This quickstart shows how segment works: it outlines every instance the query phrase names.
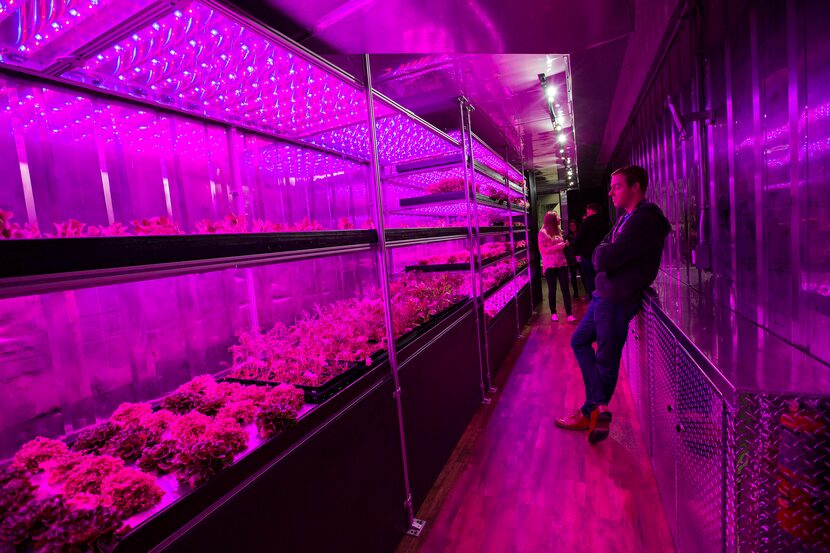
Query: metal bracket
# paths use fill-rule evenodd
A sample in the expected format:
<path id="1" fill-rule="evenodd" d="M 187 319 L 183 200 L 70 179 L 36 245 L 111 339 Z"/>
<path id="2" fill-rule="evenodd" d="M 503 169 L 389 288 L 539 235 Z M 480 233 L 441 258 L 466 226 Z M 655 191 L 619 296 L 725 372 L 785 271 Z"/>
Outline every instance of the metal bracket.
<path id="1" fill-rule="evenodd" d="M 416 537 L 420 536 L 421 533 L 426 525 L 426 521 L 420 519 L 414 518 L 407 532 L 408 535 Z"/>

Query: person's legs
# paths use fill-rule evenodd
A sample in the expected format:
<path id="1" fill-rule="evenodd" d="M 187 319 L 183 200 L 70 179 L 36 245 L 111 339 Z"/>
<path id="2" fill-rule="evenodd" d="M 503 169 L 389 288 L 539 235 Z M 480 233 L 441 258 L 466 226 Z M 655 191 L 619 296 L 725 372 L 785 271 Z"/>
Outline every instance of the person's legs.
<path id="1" fill-rule="evenodd" d="M 559 282 L 563 295 L 563 301 L 567 315 L 571 317 L 572 313 L 571 298 L 568 280 L 568 267 L 561 267 L 556 269 Z"/>
<path id="2" fill-rule="evenodd" d="M 582 274 L 584 287 L 589 298 L 592 296 L 595 289 L 595 274 L 592 261 L 593 260 L 582 257 L 580 260 L 580 267 Z"/>
<path id="3" fill-rule="evenodd" d="M 545 277 L 547 282 L 549 306 L 551 314 L 556 314 L 556 287 L 555 268 L 548 268 L 545 272 Z"/>
<path id="4" fill-rule="evenodd" d="M 586 399 L 590 397 L 590 391 L 596 387 L 595 381 L 598 379 L 596 354 L 592 345 L 597 339 L 597 331 L 595 319 L 595 299 L 592 299 L 585 313 L 571 338 L 571 346 L 578 364 L 582 372 L 586 395 Z M 582 412 L 588 418 L 591 414 L 590 410 L 586 411 L 583 405 Z"/>
<path id="5" fill-rule="evenodd" d="M 602 404 L 607 406 L 614 392 L 618 378 L 622 351 L 628 334 L 628 324 L 639 309 L 639 304 L 615 304 L 597 297 L 594 309 L 594 317 L 597 343 L 596 358 L 596 377 L 589 382 L 586 402 L 583 406 L 583 413 L 589 413 Z"/>
<path id="6" fill-rule="evenodd" d="M 577 276 L 578 269 L 578 265 L 572 265 L 568 267 L 570 274 L 571 278 L 571 282 L 573 289 L 573 297 L 578 299 L 579 295 Z"/>

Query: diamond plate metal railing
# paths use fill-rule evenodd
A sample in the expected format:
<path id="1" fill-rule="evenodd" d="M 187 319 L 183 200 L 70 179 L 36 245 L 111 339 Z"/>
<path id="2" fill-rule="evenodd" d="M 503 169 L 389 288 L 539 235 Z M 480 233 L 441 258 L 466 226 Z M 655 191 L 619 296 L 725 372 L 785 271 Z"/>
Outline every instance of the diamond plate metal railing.
<path id="1" fill-rule="evenodd" d="M 672 336 L 663 325 L 652 318 L 648 329 L 649 342 L 648 353 L 653 377 L 652 382 L 651 426 L 652 448 L 652 464 L 672 534 L 676 540 L 678 524 L 676 470 L 676 460 L 678 453 L 677 425 L 675 413 L 676 405 L 676 396 L 674 388 L 676 352 L 676 345 Z"/>
<path id="2" fill-rule="evenodd" d="M 742 394 L 739 400 L 739 412 L 736 422 L 735 530 L 738 551 L 781 553 L 788 552 L 813 553 L 830 551 L 830 400 L 786 395 L 760 394 Z"/>
<path id="3" fill-rule="evenodd" d="M 676 539 L 678 551 L 694 553 L 707 553 L 722 551 L 723 547 L 724 480 L 723 401 L 688 354 L 680 347 L 676 347 L 677 354 L 676 371 L 677 408 L 675 412 L 677 421 L 678 447 L 676 458 L 677 484 L 678 533 Z"/>

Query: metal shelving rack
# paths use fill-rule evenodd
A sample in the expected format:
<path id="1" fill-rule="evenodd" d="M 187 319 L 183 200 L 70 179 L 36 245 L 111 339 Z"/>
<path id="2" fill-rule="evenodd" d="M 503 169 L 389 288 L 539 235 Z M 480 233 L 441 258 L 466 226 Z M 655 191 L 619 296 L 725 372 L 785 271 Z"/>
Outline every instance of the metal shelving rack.
<path id="1" fill-rule="evenodd" d="M 178 4 L 156 1 L 115 3 L 96 36 L 83 35 L 75 42 L 69 27 L 62 37 L 63 50 L 53 48 L 51 58 L 40 55 L 35 42 L 18 48 L 18 54 L 0 54 L 0 75 L 42 86 L 54 86 L 100 104 L 114 100 L 137 110 L 148 108 L 226 129 L 232 150 L 242 132 L 311 153 L 292 162 L 302 165 L 317 154 L 366 169 L 370 179 L 371 229 L 300 232 L 0 240 L 0 257 L 7 261 L 0 270 L 0 299 L 217 271 L 331 257 L 359 252 L 373 252 L 385 308 L 387 343 L 396 344 L 361 383 L 311 410 L 300 429 L 259 447 L 243 462 L 229 468 L 216 483 L 201 487 L 178 506 L 154 518 L 157 526 L 139 525 L 125 542 L 125 548 L 171 547 L 204 518 L 195 512 L 221 512 L 222 505 L 246 494 L 250 479 L 286 456 L 302 442 L 321 433 L 372 394 L 391 389 L 397 421 L 395 430 L 400 442 L 399 458 L 405 522 L 412 526 L 416 508 L 448 453 L 473 411 L 492 388 L 486 341 L 491 330 L 486 323 L 484 304 L 500 290 L 510 289 L 512 306 L 520 293 L 515 261 L 528 250 L 514 248 L 520 234 L 527 238 L 527 210 L 500 203 L 474 188 L 527 197 L 522 174 L 505 162 L 502 170 L 477 161 L 475 151 L 494 152 L 470 132 L 469 103 L 460 102 L 461 139 L 451 137 L 371 88 L 369 57 L 364 57 L 364 75 L 357 79 L 267 27 L 212 0 L 202 0 L 179 10 Z M 262 103 L 233 111 L 242 104 L 231 98 L 196 102 L 200 87 L 185 89 L 193 97 L 170 95 L 131 78 L 104 78 L 102 67 L 123 49 L 122 42 L 148 40 L 177 26 L 183 18 L 214 20 L 238 29 L 261 52 L 301 61 L 308 74 L 328 82 L 340 101 L 353 111 L 341 113 L 345 123 L 333 129 L 313 129 L 313 115 L 286 126 L 255 94 L 250 101 Z M 452 269 L 469 275 L 469 302 L 438 323 L 426 344 L 436 344 L 464 324 L 477 330 L 468 337 L 478 341 L 479 359 L 473 361 L 475 371 L 456 384 L 465 388 L 467 406 L 456 415 L 456 428 L 444 448 L 432 455 L 431 466 L 420 467 L 422 452 L 413 457 L 410 444 L 420 447 L 434 436 L 413 437 L 411 404 L 418 396 L 415 361 L 427 346 L 396 343 L 390 283 L 394 277 L 393 252 L 453 241 L 467 244 L 470 264 Z M 390 207 L 385 187 L 390 182 L 416 190 L 443 175 L 463 179 L 463 190 L 436 199 L 423 195 Z M 490 290 L 483 290 L 483 270 L 510 258 L 512 278 Z M 465 219 L 464 226 L 427 225 L 398 229 L 386 219 L 411 215 L 434 222 Z M 490 239 L 509 241 L 509 251 L 495 259 L 481 260 L 481 242 Z M 506 228 L 482 223 L 493 216 L 506 217 Z M 21 161 L 21 177 L 31 196 L 31 183 Z M 524 230 L 511 227 L 516 215 L 524 218 Z M 261 82 L 240 77 L 240 86 L 259 86 Z M 202 50 L 190 53 L 194 64 L 201 61 Z M 98 142 L 98 159 L 106 159 Z M 44 100 L 39 96 L 32 99 L 33 105 Z M 101 160 L 101 175 L 108 171 Z M 20 107 L 29 100 L 19 97 Z"/>

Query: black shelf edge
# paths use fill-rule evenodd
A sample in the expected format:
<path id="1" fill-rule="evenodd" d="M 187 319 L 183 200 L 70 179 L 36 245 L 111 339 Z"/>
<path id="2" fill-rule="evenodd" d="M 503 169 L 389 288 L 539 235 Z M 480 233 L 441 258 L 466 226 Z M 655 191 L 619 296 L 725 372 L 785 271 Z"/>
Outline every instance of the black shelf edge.
<path id="1" fill-rule="evenodd" d="M 520 273 L 527 270 L 527 265 L 515 271 L 512 276 L 496 286 L 493 287 L 484 292 L 481 299 L 486 299 L 495 294 L 499 290 L 509 283 L 513 281 Z"/>
<path id="2" fill-rule="evenodd" d="M 500 261 L 507 258 L 511 257 L 514 253 L 508 251 L 496 256 L 491 258 L 485 259 L 482 263 L 482 268 L 495 264 Z"/>
<path id="3" fill-rule="evenodd" d="M 460 151 L 456 154 L 451 154 L 437 158 L 425 159 L 414 161 L 396 164 L 395 169 L 397 173 L 409 173 L 427 170 L 438 170 L 445 169 L 451 166 L 461 164 L 462 160 L 462 155 Z"/>
<path id="4" fill-rule="evenodd" d="M 400 207 L 415 207 L 432 204 L 463 200 L 466 198 L 464 190 L 460 191 L 446 192 L 443 193 L 418 196 L 407 198 L 402 198 L 400 201 Z"/>
<path id="5" fill-rule="evenodd" d="M 419 265 L 409 265 L 404 268 L 405 272 L 447 272 L 466 271 L 470 271 L 470 264 L 468 263 L 441 264 Z"/>
<path id="6" fill-rule="evenodd" d="M 404 267 L 405 272 L 440 272 L 463 271 L 470 271 L 470 266 L 469 262 L 463 263 L 434 264 L 424 265 L 408 265 Z M 489 258 L 483 261 L 482 267 L 487 267 L 512 256 L 512 252 L 506 252 L 495 257 Z"/>
<path id="7" fill-rule="evenodd" d="M 402 198 L 400 201 L 401 208 L 414 207 L 418 207 L 426 205 L 437 204 L 465 200 L 466 198 L 464 190 L 426 195 L 407 198 Z M 478 205 L 500 209 L 511 212 L 517 212 L 510 206 L 496 202 L 481 193 L 475 195 L 475 200 Z"/>
<path id="8" fill-rule="evenodd" d="M 521 232 L 525 233 L 527 229 L 523 228 L 513 227 L 513 228 L 505 226 L 480 226 L 479 229 L 479 235 L 497 235 Z"/>
<path id="9" fill-rule="evenodd" d="M 183 235 L 7 240 L 0 241 L 0 257 L 5 261 L 0 266 L 0 295 L 7 295 L 13 289 L 46 282 L 56 275 L 63 275 L 61 281 L 94 278 L 104 282 L 108 277 L 136 280 L 138 274 L 150 272 L 169 272 L 177 267 L 186 272 L 218 269 L 247 263 L 277 261 L 281 258 L 300 258 L 304 252 L 310 256 L 336 254 L 338 249 L 370 246 L 378 242 L 377 232 L 373 230 L 331 231 L 205 235 Z"/>

